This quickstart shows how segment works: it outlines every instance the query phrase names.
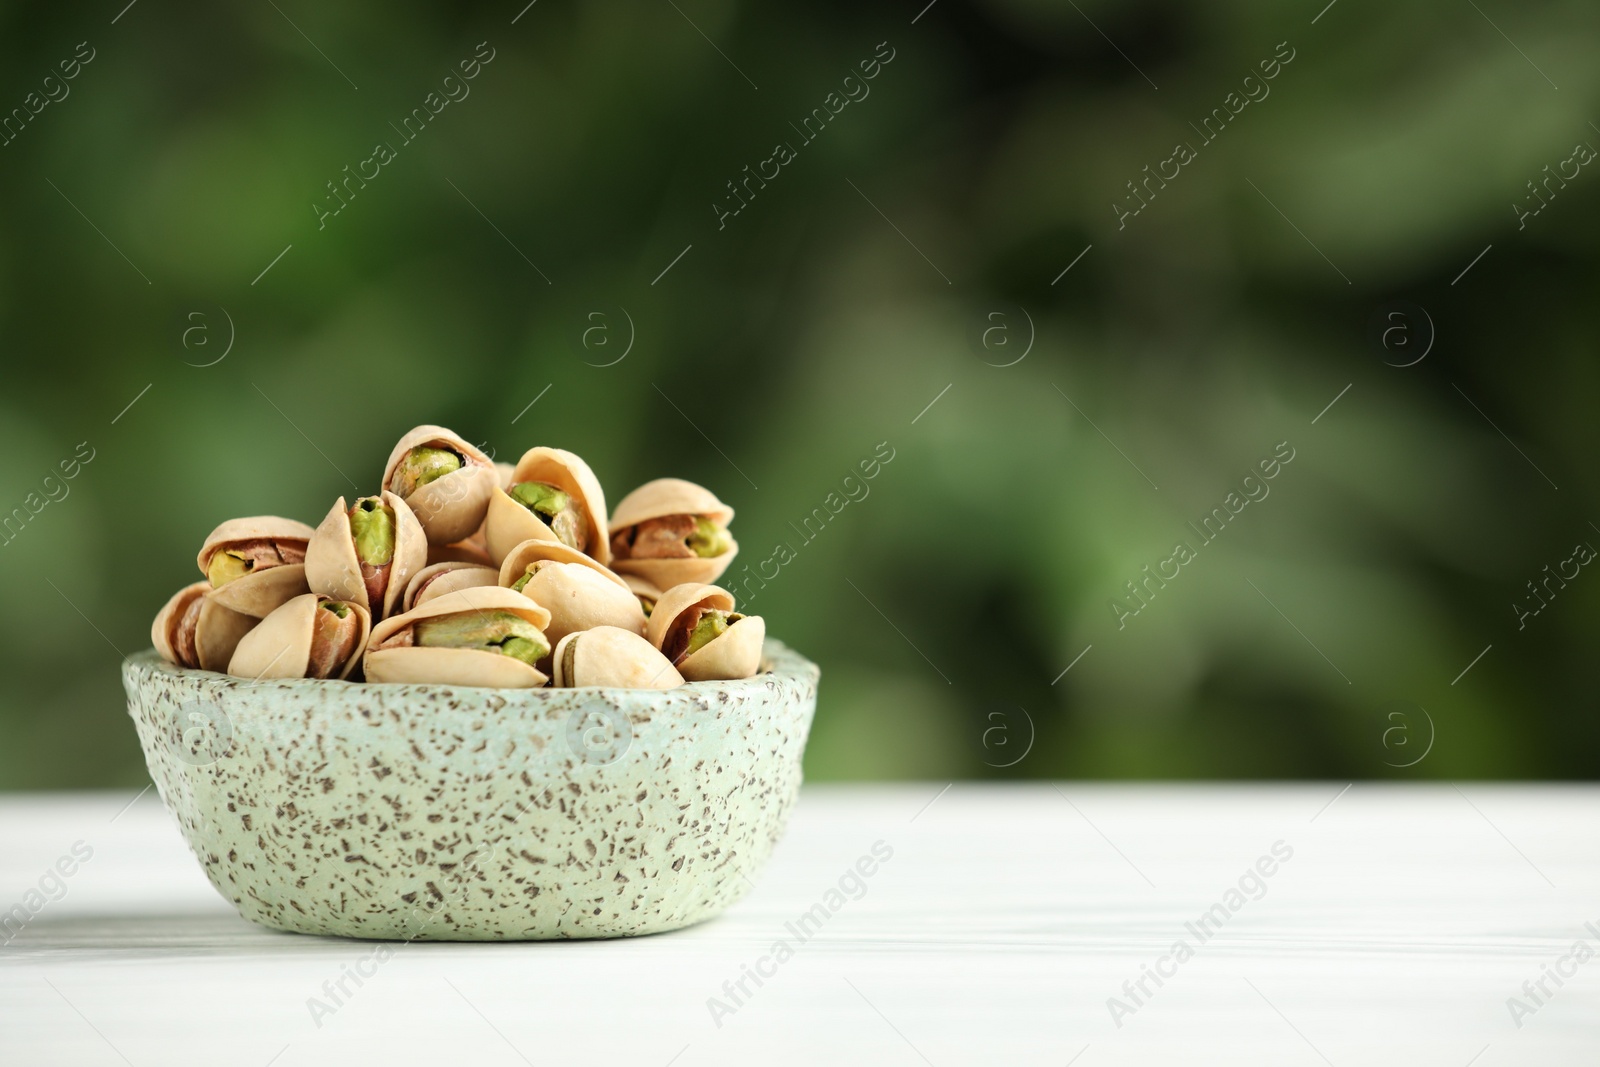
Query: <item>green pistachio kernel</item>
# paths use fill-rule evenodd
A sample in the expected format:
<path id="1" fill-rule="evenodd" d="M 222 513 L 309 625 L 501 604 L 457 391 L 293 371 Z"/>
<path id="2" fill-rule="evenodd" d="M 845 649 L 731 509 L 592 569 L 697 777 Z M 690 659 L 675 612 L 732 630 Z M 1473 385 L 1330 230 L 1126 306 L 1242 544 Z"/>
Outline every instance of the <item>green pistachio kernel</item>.
<path id="1" fill-rule="evenodd" d="M 543 519 L 561 543 L 581 551 L 587 525 L 574 506 L 571 495 L 553 485 L 537 482 L 524 482 L 513 485 L 509 492 L 513 498 Z"/>
<path id="2" fill-rule="evenodd" d="M 552 518 L 568 508 L 571 503 L 570 495 L 555 486 L 538 482 L 522 482 L 511 486 L 510 495 L 524 506 L 548 518 Z"/>
<path id="3" fill-rule="evenodd" d="M 395 548 L 396 527 L 393 510 L 376 497 L 359 499 L 348 515 L 357 555 L 362 563 L 375 567 L 387 565 L 392 561 Z"/>
<path id="4" fill-rule="evenodd" d="M 213 588 L 220 588 L 230 582 L 243 577 L 253 570 L 253 561 L 223 550 L 218 550 L 213 553 L 208 563 L 207 576 Z"/>
<path id="5" fill-rule="evenodd" d="M 396 469 L 392 489 L 404 499 L 417 489 L 464 467 L 464 462 L 461 456 L 449 450 L 424 446 L 419 446 L 409 451 Z"/>
<path id="6" fill-rule="evenodd" d="M 689 634 L 689 642 L 683 656 L 692 655 L 726 631 L 732 623 L 742 618 L 739 614 L 713 610 L 705 610 Z"/>
<path id="7" fill-rule="evenodd" d="M 700 558 L 710 558 L 722 555 L 729 550 L 729 538 L 726 530 L 716 525 L 710 520 L 704 517 L 695 517 L 695 531 L 687 537 L 687 546 Z"/>
<path id="8" fill-rule="evenodd" d="M 345 619 L 349 613 L 349 606 L 345 602 L 329 600 L 321 603 L 320 607 L 333 613 L 341 620 Z"/>
<path id="9" fill-rule="evenodd" d="M 528 565 L 523 575 L 516 580 L 511 587 L 515 591 L 522 592 L 532 577 L 541 570 L 551 565 L 553 561 L 545 560 L 538 560 Z"/>
<path id="10" fill-rule="evenodd" d="M 520 637 L 512 637 L 504 641 L 500 646 L 500 653 L 519 660 L 531 666 L 535 666 L 540 659 L 548 652 L 548 646 L 544 644 Z"/>
<path id="11" fill-rule="evenodd" d="M 531 664 L 548 654 L 549 646 L 538 628 L 521 616 L 505 611 L 471 611 L 428 618 L 417 622 L 413 629 L 413 638 L 417 646 L 472 649 L 501 653 Z"/>

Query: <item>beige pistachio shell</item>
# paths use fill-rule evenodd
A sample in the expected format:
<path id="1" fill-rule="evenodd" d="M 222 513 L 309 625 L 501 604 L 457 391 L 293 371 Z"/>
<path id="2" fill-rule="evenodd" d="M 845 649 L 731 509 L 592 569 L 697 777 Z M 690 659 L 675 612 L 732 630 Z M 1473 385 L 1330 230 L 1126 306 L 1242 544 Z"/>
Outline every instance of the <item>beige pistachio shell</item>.
<path id="1" fill-rule="evenodd" d="M 530 540 L 539 540 L 560 543 L 554 532 L 532 511 L 522 506 L 503 489 L 496 487 L 491 493 L 484 527 L 486 547 L 491 563 L 499 566 L 517 545 Z"/>
<path id="2" fill-rule="evenodd" d="M 420 604 L 443 594 L 463 589 L 498 585 L 500 572 L 491 567 L 470 562 L 448 561 L 426 566 L 412 578 L 405 591 L 403 603 L 404 610 L 409 612 Z"/>
<path id="3" fill-rule="evenodd" d="M 254 617 L 229 610 L 207 596 L 212 591 L 209 582 L 201 581 L 185 587 L 173 596 L 161 610 L 152 624 L 152 643 L 162 657 L 174 665 L 220 672 L 225 671 L 239 642 L 260 621 Z M 178 631 L 190 606 L 197 599 L 201 600 L 195 625 L 192 656 L 186 658 L 178 652 Z"/>
<path id="4" fill-rule="evenodd" d="M 739 551 L 738 541 L 728 534 L 729 547 L 726 552 L 716 557 L 704 558 L 630 559 L 613 561 L 611 565 L 619 574 L 640 576 L 659 588 L 666 589 L 685 584 L 702 584 L 714 582 L 723 575 Z"/>
<path id="5" fill-rule="evenodd" d="M 726 631 L 677 664 L 677 668 L 688 681 L 743 679 L 754 675 L 760 666 L 765 630 L 764 618 L 757 616 L 745 616 L 731 624 Z"/>
<path id="6" fill-rule="evenodd" d="M 197 564 L 201 573 L 207 576 L 211 556 L 218 548 L 231 543 L 264 539 L 281 541 L 307 543 L 314 532 L 310 526 L 295 520 L 274 516 L 254 516 L 225 521 L 213 530 L 206 538 L 197 556 Z"/>
<path id="7" fill-rule="evenodd" d="M 759 667 L 765 632 L 764 620 L 758 616 L 747 616 L 730 624 L 727 630 L 675 665 L 687 681 L 746 678 L 755 673 Z M 687 584 L 669 589 L 661 596 L 648 620 L 647 637 L 660 650 L 677 619 L 690 609 L 701 608 L 730 612 L 736 611 L 734 596 L 715 585 Z"/>
<path id="8" fill-rule="evenodd" d="M 382 618 L 397 612 L 411 578 L 425 566 L 428 547 L 425 533 L 409 506 L 393 492 L 382 490 L 379 498 L 395 513 L 395 544 L 382 605 L 370 603 L 351 529 L 346 499 L 341 495 L 314 533 L 306 552 L 306 581 L 311 591 L 335 599 L 355 603 L 367 608 L 372 617 Z"/>
<path id="9" fill-rule="evenodd" d="M 498 475 L 500 488 L 508 491 L 513 483 L 514 465 L 502 461 L 498 461 L 494 464 Z"/>
<path id="10" fill-rule="evenodd" d="M 474 649 L 406 647 L 384 649 L 377 647 L 403 629 L 425 618 L 471 611 L 509 611 L 520 615 L 542 631 L 550 624 L 550 612 L 517 591 L 494 586 L 457 590 L 426 601 L 407 613 L 387 619 L 373 629 L 363 661 L 367 682 L 428 683 L 505 688 L 530 688 L 542 686 L 549 680 L 542 671 L 511 657 Z"/>
<path id="11" fill-rule="evenodd" d="M 264 619 L 240 641 L 227 669 L 230 675 L 255 679 L 301 678 L 306 676 L 311 656 L 315 616 L 324 597 L 314 593 L 307 593 L 288 601 Z M 334 673 L 338 679 L 347 677 L 361 657 L 371 626 L 370 613 L 361 604 L 349 603 L 349 609 L 358 616 L 358 635 L 353 651 Z"/>
<path id="12" fill-rule="evenodd" d="M 590 538 L 587 553 L 604 565 L 610 561 L 609 532 L 605 499 L 602 488 L 589 466 L 575 454 L 557 448 L 536 447 L 527 451 L 515 466 L 511 484 L 534 481 L 555 485 L 575 498 L 589 524 Z M 529 510 L 510 497 L 506 486 L 491 499 L 486 527 L 489 554 L 498 562 L 517 544 L 527 539 L 557 540 L 553 532 Z M 509 507 L 520 511 L 527 522 L 511 522 Z"/>
<path id="13" fill-rule="evenodd" d="M 160 610 L 153 621 L 151 632 L 152 644 L 160 656 L 171 664 L 192 667 L 198 666 L 198 662 L 185 662 L 185 658 L 179 654 L 174 645 L 177 628 L 189 606 L 194 600 L 210 591 L 209 582 L 202 581 L 190 584 L 176 592 Z"/>
<path id="14" fill-rule="evenodd" d="M 470 537 L 483 522 L 490 491 L 495 488 L 498 476 L 492 461 L 478 449 L 447 428 L 424 424 L 411 430 L 397 442 L 385 466 L 382 484 L 388 490 L 398 464 L 413 447 L 438 444 L 464 456 L 465 466 L 417 489 L 406 500 L 425 531 L 429 544 L 446 545 Z"/>
<path id="15" fill-rule="evenodd" d="M 309 592 L 305 564 L 285 564 L 255 571 L 225 584 L 211 594 L 214 600 L 223 606 L 237 612 L 263 619 L 292 599 Z"/>
<path id="16" fill-rule="evenodd" d="M 617 504 L 609 530 L 612 535 L 643 522 L 672 515 L 704 516 L 726 529 L 735 512 L 708 490 L 692 482 L 675 478 L 662 478 L 648 482 L 632 491 Z M 713 582 L 722 575 L 738 553 L 739 547 L 730 532 L 728 550 L 719 556 L 707 558 L 643 559 L 617 559 L 611 564 L 619 573 L 639 575 L 664 590 L 680 584 Z"/>
<path id="17" fill-rule="evenodd" d="M 557 642 L 566 635 L 598 626 L 616 627 L 643 636 L 646 618 L 638 599 L 620 583 L 608 580 L 591 568 L 572 563 L 550 563 L 537 571 L 522 589 L 522 594 L 548 610 L 552 621 L 545 629 L 547 640 Z"/>
<path id="18" fill-rule="evenodd" d="M 641 485 L 618 502 L 610 521 L 610 533 L 650 519 L 679 514 L 704 515 L 725 528 L 734 516 L 734 510 L 723 503 L 707 489 L 689 481 L 675 478 L 659 478 Z"/>
<path id="19" fill-rule="evenodd" d="M 516 545 L 504 558 L 500 565 L 499 584 L 509 588 L 523 575 L 530 564 L 541 560 L 580 565 L 592 570 L 621 588 L 629 588 L 623 578 L 595 559 L 557 541 L 530 539 Z"/>
<path id="20" fill-rule="evenodd" d="M 659 649 L 663 646 L 668 631 L 679 616 L 692 607 L 700 607 L 729 612 L 736 611 L 736 601 L 732 594 L 718 586 L 696 583 L 686 583 L 669 588 L 660 596 L 650 617 L 646 635 L 653 645 Z"/>
<path id="21" fill-rule="evenodd" d="M 684 679 L 660 651 L 635 632 L 608 626 L 599 626 L 585 631 L 568 634 L 556 646 L 553 657 L 554 686 L 562 687 L 601 686 L 641 689 L 670 689 L 683 684 Z M 569 653 L 572 660 L 572 671 L 567 673 L 566 666 Z"/>

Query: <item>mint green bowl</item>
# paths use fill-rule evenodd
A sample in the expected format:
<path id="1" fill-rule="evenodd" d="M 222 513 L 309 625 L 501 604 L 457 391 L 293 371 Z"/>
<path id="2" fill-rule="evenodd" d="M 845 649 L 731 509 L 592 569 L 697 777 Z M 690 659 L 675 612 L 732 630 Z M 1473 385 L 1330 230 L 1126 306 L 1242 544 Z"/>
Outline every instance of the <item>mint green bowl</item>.
<path id="1" fill-rule="evenodd" d="M 762 673 L 745 680 L 691 683 L 671 690 L 485 688 L 298 680 L 258 682 L 166 664 L 152 650 L 130 657 L 122 666 L 125 687 L 150 774 L 211 883 L 251 922 L 298 933 L 395 940 L 529 940 L 631 936 L 675 929 L 713 917 L 741 897 L 780 837 L 800 788 L 802 757 L 815 707 L 819 668 L 779 643 L 767 641 Z"/>

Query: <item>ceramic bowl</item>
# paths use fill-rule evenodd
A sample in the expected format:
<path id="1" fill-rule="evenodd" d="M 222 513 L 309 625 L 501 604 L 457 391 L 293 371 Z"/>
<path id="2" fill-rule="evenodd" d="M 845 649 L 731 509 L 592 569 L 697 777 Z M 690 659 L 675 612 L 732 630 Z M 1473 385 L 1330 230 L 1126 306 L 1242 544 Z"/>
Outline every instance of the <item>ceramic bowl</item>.
<path id="1" fill-rule="evenodd" d="M 665 691 L 598 688 L 509 690 L 438 685 L 364 684 L 321 680 L 257 681 L 174 667 L 149 650 L 124 662 L 124 682 L 150 774 L 213 885 L 249 920 L 284 931 L 392 940 L 530 940 L 628 936 L 672 930 L 712 917 L 744 895 L 783 831 L 801 783 L 801 760 L 815 706 L 819 668 L 776 641 L 767 641 L 762 673 L 746 680 L 696 683 Z"/>

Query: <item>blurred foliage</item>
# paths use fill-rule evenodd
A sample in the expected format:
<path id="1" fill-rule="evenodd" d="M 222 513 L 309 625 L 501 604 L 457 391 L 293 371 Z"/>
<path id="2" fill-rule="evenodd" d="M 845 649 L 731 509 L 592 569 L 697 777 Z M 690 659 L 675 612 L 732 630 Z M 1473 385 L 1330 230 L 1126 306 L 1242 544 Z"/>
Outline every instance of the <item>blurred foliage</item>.
<path id="1" fill-rule="evenodd" d="M 0 151 L 0 323 L 6 355 L 0 509 L 18 507 L 85 440 L 95 458 L 0 551 L 0 788 L 139 786 L 145 775 L 116 674 L 214 524 L 238 514 L 280 513 L 315 522 L 337 494 L 373 490 L 391 442 L 414 423 L 440 421 L 507 458 L 540 443 L 588 457 L 614 500 L 644 479 L 672 473 L 704 482 L 735 507 L 744 563 L 797 551 L 757 600 L 771 630 L 825 667 L 810 777 L 1587 777 L 1593 773 L 1599 579 L 1586 569 L 1521 630 L 1511 604 L 1583 539 L 1599 544 L 1595 439 L 1596 176 L 1586 169 L 1520 229 L 1532 182 L 1599 136 L 1593 4 L 1312 4 L 1006 0 L 899 5 L 577 4 L 222 5 L 13 5 L 0 15 L 0 108 L 19 107 L 86 40 L 95 58 Z M 1370 321 L 1395 298 L 1426 308 L 1438 339 L 1414 367 L 1377 344 Z M 1296 457 L 1211 545 L 1190 530 L 1284 440 Z M 1282 42 L 1296 57 L 1211 145 L 1193 129 Z M 411 144 L 394 130 L 482 41 L 495 57 Z M 795 129 L 882 41 L 895 57 L 812 143 Z M 896 458 L 809 544 L 795 530 L 882 441 Z M 1198 556 L 1121 629 L 1111 602 L 1181 540 Z M 781 141 L 798 155 L 719 230 L 729 183 Z M 323 229 L 314 206 L 382 140 L 398 153 Z M 1115 205 L 1183 141 L 1199 154 L 1121 229 Z M 1388 718 L 1397 700 L 1425 707 L 1437 734 L 1425 759 L 1426 723 Z M 616 347 L 584 349 L 583 332 L 600 321 Z"/>

